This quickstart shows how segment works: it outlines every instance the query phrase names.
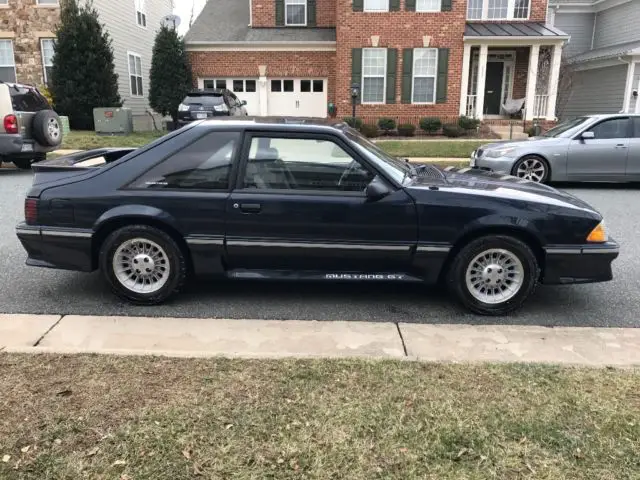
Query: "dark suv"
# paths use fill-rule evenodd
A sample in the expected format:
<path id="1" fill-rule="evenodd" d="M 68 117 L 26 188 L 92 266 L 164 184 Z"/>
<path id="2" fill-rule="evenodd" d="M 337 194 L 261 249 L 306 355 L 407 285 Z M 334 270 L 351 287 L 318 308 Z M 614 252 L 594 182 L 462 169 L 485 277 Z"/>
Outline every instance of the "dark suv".
<path id="1" fill-rule="evenodd" d="M 179 127 L 183 126 L 193 121 L 205 119 L 218 116 L 247 116 L 246 101 L 239 100 L 234 93 L 226 89 L 207 89 L 193 91 L 187 95 L 179 107 L 178 118 Z"/>
<path id="2" fill-rule="evenodd" d="M 19 168 L 26 169 L 30 168 L 32 163 L 46 158 L 46 153 L 56 150 L 62 142 L 63 133 L 59 117 L 52 109 L 45 97 L 34 87 L 26 85 L 0 82 L 0 116 L 2 123 L 0 130 L 0 162 L 12 162 Z"/>

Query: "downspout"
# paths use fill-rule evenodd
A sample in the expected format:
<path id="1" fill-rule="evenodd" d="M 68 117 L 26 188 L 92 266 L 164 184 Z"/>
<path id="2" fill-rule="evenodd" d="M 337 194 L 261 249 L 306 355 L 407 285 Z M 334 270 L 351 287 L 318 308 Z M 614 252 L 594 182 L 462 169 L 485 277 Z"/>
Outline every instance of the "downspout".
<path id="1" fill-rule="evenodd" d="M 252 27 L 252 0 L 249 0 L 250 8 L 250 21 L 248 26 L 251 27 Z"/>
<path id="2" fill-rule="evenodd" d="M 592 32 L 591 46 L 591 50 L 595 49 L 594 48 L 595 42 L 595 36 L 597 20 L 598 12 L 595 12 L 594 15 L 594 20 Z"/>
<path id="3" fill-rule="evenodd" d="M 634 72 L 632 71 L 634 64 L 633 57 L 626 61 L 622 56 L 618 56 L 617 59 L 618 61 L 627 65 L 627 75 L 625 81 L 625 89 L 623 97 L 623 109 L 617 113 L 628 113 L 628 107 L 630 104 L 630 99 L 633 87 Z"/>

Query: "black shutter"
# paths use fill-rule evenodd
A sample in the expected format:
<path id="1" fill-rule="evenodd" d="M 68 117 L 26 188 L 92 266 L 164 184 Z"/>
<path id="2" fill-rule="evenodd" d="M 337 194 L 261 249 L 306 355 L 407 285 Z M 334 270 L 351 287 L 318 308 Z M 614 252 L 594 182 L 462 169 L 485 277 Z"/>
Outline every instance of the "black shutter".
<path id="1" fill-rule="evenodd" d="M 285 11 L 284 0 L 275 0 L 275 11 L 276 25 L 279 26 L 284 26 L 285 24 Z"/>
<path id="2" fill-rule="evenodd" d="M 397 49 L 391 49 L 387 49 L 387 70 L 386 93 L 386 104 L 396 104 L 396 93 L 397 53 Z"/>
<path id="3" fill-rule="evenodd" d="M 352 49 L 352 84 L 358 84 L 360 87 L 360 94 L 357 101 L 358 104 L 361 103 L 362 92 L 363 88 L 362 81 L 362 48 Z"/>
<path id="4" fill-rule="evenodd" d="M 412 97 L 413 53 L 413 49 L 404 49 L 403 52 L 402 83 L 402 87 L 401 98 L 403 104 L 408 104 L 412 103 Z"/>
<path id="5" fill-rule="evenodd" d="M 311 27 L 315 27 L 316 25 L 316 0 L 307 0 L 307 26 Z"/>
<path id="6" fill-rule="evenodd" d="M 436 103 L 446 103 L 447 99 L 448 77 L 449 49 L 447 48 L 440 48 L 438 51 L 438 68 L 436 86 Z"/>
<path id="7" fill-rule="evenodd" d="M 400 9 L 400 0 L 389 0 L 389 11 L 399 11 Z"/>
<path id="8" fill-rule="evenodd" d="M 405 0 L 405 10 L 408 11 L 416 11 L 416 0 Z"/>
<path id="9" fill-rule="evenodd" d="M 441 12 L 442 11 L 452 11 L 452 0 L 442 0 Z"/>
<path id="10" fill-rule="evenodd" d="M 353 0 L 353 4 L 352 4 L 354 13 L 355 12 L 362 12 L 364 9 L 364 0 Z"/>

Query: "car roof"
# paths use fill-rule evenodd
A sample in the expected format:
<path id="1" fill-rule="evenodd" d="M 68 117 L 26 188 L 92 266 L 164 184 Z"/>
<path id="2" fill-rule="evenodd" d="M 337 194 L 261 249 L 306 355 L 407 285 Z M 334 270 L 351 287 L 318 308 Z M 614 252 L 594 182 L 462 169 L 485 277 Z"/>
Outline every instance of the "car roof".
<path id="1" fill-rule="evenodd" d="M 209 127 L 221 127 L 225 128 L 232 127 L 247 129 L 266 129 L 289 130 L 294 131 L 298 130 L 309 131 L 329 131 L 344 130 L 348 125 L 344 122 L 337 121 L 333 119 L 315 118 L 281 117 L 219 117 L 218 119 L 204 120 L 197 125 Z"/>
<path id="2" fill-rule="evenodd" d="M 619 117 L 621 116 L 628 117 L 640 117 L 640 114 L 635 113 L 631 113 L 619 112 L 621 113 L 609 114 L 598 114 L 586 115 L 585 117 L 589 118 L 600 119 Z"/>

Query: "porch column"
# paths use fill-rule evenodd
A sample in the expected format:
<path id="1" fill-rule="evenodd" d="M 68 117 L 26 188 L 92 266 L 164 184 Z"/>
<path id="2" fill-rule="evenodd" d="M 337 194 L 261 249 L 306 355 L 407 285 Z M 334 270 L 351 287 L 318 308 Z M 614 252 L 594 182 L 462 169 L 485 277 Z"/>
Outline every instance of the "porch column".
<path id="1" fill-rule="evenodd" d="M 548 98 L 547 112 L 546 116 L 548 120 L 556 121 L 556 108 L 558 92 L 559 80 L 562 57 L 562 44 L 556 44 L 553 48 L 552 61 L 550 70 Z"/>
<path id="2" fill-rule="evenodd" d="M 528 74 L 526 96 L 526 120 L 533 120 L 534 114 L 536 91 L 537 78 L 538 74 L 540 45 L 532 45 L 530 49 L 529 65 Z"/>
<path id="3" fill-rule="evenodd" d="M 469 77 L 471 58 L 471 50 L 472 46 L 468 44 L 464 44 L 463 57 L 462 71 L 461 84 L 461 89 L 460 104 L 459 113 L 462 117 L 462 115 L 467 115 L 468 89 L 469 89 Z"/>
<path id="4" fill-rule="evenodd" d="M 480 49 L 478 67 L 477 89 L 476 90 L 477 94 L 476 101 L 476 118 L 482 120 L 484 116 L 484 103 L 486 80 L 486 76 L 488 56 L 488 44 L 484 44 L 480 45 Z"/>
<path id="5" fill-rule="evenodd" d="M 268 90 L 266 74 L 267 65 L 258 65 L 259 74 L 258 85 L 258 90 L 260 109 L 260 116 L 267 116 L 268 112 Z"/>
<path id="6" fill-rule="evenodd" d="M 633 81 L 635 77 L 636 62 L 633 59 L 629 62 L 627 74 L 627 78 L 625 88 L 622 113 L 634 113 L 631 108 L 632 97 L 632 93 L 634 88 Z"/>

